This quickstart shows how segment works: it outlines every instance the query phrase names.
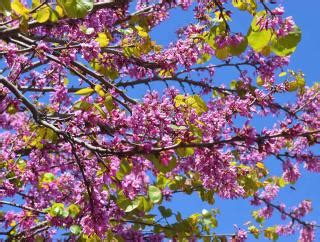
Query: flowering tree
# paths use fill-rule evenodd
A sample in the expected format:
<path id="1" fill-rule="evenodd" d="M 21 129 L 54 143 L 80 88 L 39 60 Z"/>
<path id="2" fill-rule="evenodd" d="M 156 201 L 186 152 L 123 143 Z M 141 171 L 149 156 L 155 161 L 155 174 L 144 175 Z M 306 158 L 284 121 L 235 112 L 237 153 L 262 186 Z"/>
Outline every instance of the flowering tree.
<path id="1" fill-rule="evenodd" d="M 279 236 L 300 232 L 300 241 L 312 242 L 317 224 L 313 221 L 305 221 L 303 217 L 311 211 L 311 201 L 305 200 L 292 209 L 274 201 L 280 188 L 293 184 L 300 178 L 298 165 L 303 164 L 305 169 L 320 172 L 320 158 L 311 148 L 320 142 L 320 86 L 316 84 L 311 87 L 306 87 L 303 73 L 285 69 L 301 38 L 301 33 L 291 17 L 285 16 L 283 7 L 257 0 L 199 0 L 195 2 L 184 0 L 145 1 L 131 2 L 125 0 L 105 1 L 79 0 L 1 0 L 0 5 L 0 151 L 1 163 L 0 203 L 2 207 L 0 233 L 9 240 L 50 240 L 58 230 L 59 237 L 72 240 L 141 241 L 160 241 L 164 238 L 186 241 L 202 239 L 206 241 L 243 241 L 251 234 L 255 237 L 264 236 L 275 241 Z M 204 210 L 189 217 L 165 207 L 163 201 L 171 201 L 173 193 L 198 194 L 205 203 L 213 204 L 215 196 L 227 199 L 247 198 L 256 209 L 252 214 L 255 221 L 226 235 L 216 234 L 217 210 Z M 178 39 L 166 47 L 160 46 L 148 33 L 169 17 L 169 11 L 174 8 L 194 10 L 194 22 L 181 27 L 177 32 Z M 243 32 L 234 32 L 230 21 L 236 11 L 252 17 L 251 26 Z M 216 70 L 232 67 L 239 77 L 235 80 L 226 80 L 221 84 L 214 80 Z M 283 164 L 283 176 L 273 176 L 263 163 L 270 156 Z M 278 117 L 272 128 L 259 130 L 252 125 L 253 120 L 261 120 L 270 117 Z M 297 95 L 295 103 L 280 103 L 274 96 L 293 92 Z M 263 224 L 274 212 L 282 215 L 283 223 L 268 227 Z M 134 91 L 147 85 L 149 89 L 141 99 Z M 151 90 L 153 82 L 164 83 L 162 90 Z"/>

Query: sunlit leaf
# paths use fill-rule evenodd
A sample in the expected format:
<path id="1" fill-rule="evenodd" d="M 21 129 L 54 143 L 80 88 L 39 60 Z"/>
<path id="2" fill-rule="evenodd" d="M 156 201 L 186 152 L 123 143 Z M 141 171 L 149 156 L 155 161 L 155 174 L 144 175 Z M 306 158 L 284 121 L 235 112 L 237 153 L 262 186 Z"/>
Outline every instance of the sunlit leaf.
<path id="1" fill-rule="evenodd" d="M 28 19 L 29 9 L 28 9 L 22 4 L 20 0 L 13 0 L 11 3 L 11 7 L 13 11 L 17 14 L 22 16 L 26 19 Z"/>
<path id="2" fill-rule="evenodd" d="M 86 95 L 84 96 L 88 95 L 91 95 L 94 91 L 95 90 L 89 87 L 86 88 L 84 88 L 79 90 L 74 93 L 77 95 Z"/>
<path id="3" fill-rule="evenodd" d="M 141 201 L 138 199 L 134 200 L 125 210 L 125 212 L 130 212 L 134 210 L 139 207 Z"/>
<path id="4" fill-rule="evenodd" d="M 269 43 L 271 39 L 272 34 L 271 30 L 269 30 L 253 31 L 251 27 L 247 35 L 248 43 L 255 51 L 262 51 Z"/>
<path id="5" fill-rule="evenodd" d="M 288 35 L 281 37 L 274 37 L 271 42 L 271 49 L 276 55 L 281 56 L 286 56 L 290 55 L 294 52 L 298 45 L 301 40 L 301 36 L 302 36 L 300 29 L 296 26 L 293 31 L 291 31 Z"/>
<path id="6" fill-rule="evenodd" d="M 0 12 L 7 16 L 9 16 L 11 13 L 11 5 L 10 0 L 1 0 L 0 3 Z"/>
<path id="7" fill-rule="evenodd" d="M 109 44 L 109 40 L 108 36 L 104 33 L 98 33 L 98 37 L 96 39 L 97 42 L 99 43 L 100 47 L 107 47 Z"/>
<path id="8" fill-rule="evenodd" d="M 37 10 L 35 18 L 39 23 L 43 23 L 47 22 L 50 18 L 51 14 L 51 9 L 47 6 L 43 7 L 41 7 L 41 8 Z"/>
<path id="9" fill-rule="evenodd" d="M 81 227 L 78 225 L 72 225 L 70 228 L 70 232 L 75 235 L 79 235 L 81 232 Z"/>
<path id="10" fill-rule="evenodd" d="M 162 198 L 162 193 L 160 189 L 158 187 L 154 186 L 149 186 L 148 189 L 148 194 L 150 198 L 150 200 L 154 203 L 158 203 Z"/>
<path id="11" fill-rule="evenodd" d="M 72 218 L 76 218 L 80 212 L 81 211 L 79 207 L 80 206 L 74 205 L 76 204 L 71 204 L 67 209 L 69 213 L 69 214 Z"/>
<path id="12" fill-rule="evenodd" d="M 63 9 L 69 18 L 82 18 L 84 17 L 92 10 L 93 6 L 93 1 L 91 0 L 57 0 L 58 3 Z"/>

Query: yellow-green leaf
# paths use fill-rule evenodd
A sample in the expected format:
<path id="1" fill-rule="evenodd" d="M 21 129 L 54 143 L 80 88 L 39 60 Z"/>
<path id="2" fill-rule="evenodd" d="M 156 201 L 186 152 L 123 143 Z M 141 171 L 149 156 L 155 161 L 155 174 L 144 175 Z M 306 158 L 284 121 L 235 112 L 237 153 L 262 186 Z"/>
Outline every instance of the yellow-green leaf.
<path id="1" fill-rule="evenodd" d="M 256 80 L 257 84 L 257 85 L 262 86 L 264 84 L 264 80 L 260 77 L 262 76 L 258 76 Z"/>
<path id="2" fill-rule="evenodd" d="M 36 17 L 37 22 L 42 23 L 43 23 L 47 22 L 50 18 L 51 13 L 51 9 L 47 6 L 45 7 L 43 7 L 37 10 Z"/>
<path id="3" fill-rule="evenodd" d="M 162 164 L 159 158 L 160 157 L 153 154 L 151 154 L 146 157 L 150 162 L 151 160 L 156 168 L 157 169 L 162 172 L 165 173 L 172 171 L 176 166 L 176 159 L 173 155 L 171 158 L 171 159 L 167 165 Z"/>
<path id="4" fill-rule="evenodd" d="M 115 110 L 115 106 L 114 104 L 112 95 L 108 93 L 105 97 L 105 101 L 104 102 L 105 106 L 110 113 L 114 108 Z"/>
<path id="5" fill-rule="evenodd" d="M 271 49 L 276 55 L 281 56 L 287 56 L 292 54 L 301 40 L 302 33 L 301 35 L 301 30 L 296 26 L 293 31 L 291 31 L 288 35 L 281 37 L 274 37 L 271 42 Z"/>
<path id="6" fill-rule="evenodd" d="M 279 236 L 278 235 L 276 231 L 276 227 L 269 227 L 265 229 L 264 232 L 264 236 L 269 239 L 274 241 L 278 239 Z"/>
<path id="7" fill-rule="evenodd" d="M 194 153 L 194 148 L 192 147 L 180 147 L 182 148 L 177 148 L 176 151 L 177 155 L 179 155 L 181 157 L 185 157 L 192 156 Z"/>
<path id="8" fill-rule="evenodd" d="M 50 16 L 50 22 L 54 23 L 58 21 L 60 17 L 59 14 L 56 10 L 51 9 Z"/>
<path id="9" fill-rule="evenodd" d="M 288 89 L 287 87 L 288 91 L 292 92 L 297 90 L 299 87 L 299 86 L 296 80 L 288 83 Z"/>
<path id="10" fill-rule="evenodd" d="M 246 37 L 244 37 L 244 38 L 240 43 L 236 45 L 232 45 L 228 48 L 230 48 L 230 53 L 235 56 L 238 56 L 243 53 L 246 49 L 248 45 L 248 41 Z"/>
<path id="11" fill-rule="evenodd" d="M 159 203 L 162 198 L 162 193 L 160 189 L 158 187 L 154 186 L 152 186 L 152 185 L 148 187 L 148 194 L 150 198 L 150 200 L 154 203 Z"/>
<path id="12" fill-rule="evenodd" d="M 41 3 L 41 1 L 39 0 L 32 0 L 32 8 L 34 8 L 38 7 Z"/>
<path id="13" fill-rule="evenodd" d="M 132 166 L 130 164 L 127 159 L 122 159 L 120 165 L 120 167 L 116 174 L 116 178 L 119 180 L 121 180 L 127 175 L 131 172 L 132 168 Z"/>
<path id="14" fill-rule="evenodd" d="M 89 87 L 85 88 L 79 90 L 74 93 L 77 95 L 91 95 L 94 91 L 95 90 Z"/>
<path id="15" fill-rule="evenodd" d="M 17 14 L 22 16 L 26 19 L 30 18 L 28 17 L 29 11 L 20 1 L 21 0 L 13 0 L 11 4 L 11 7 L 13 11 Z"/>
<path id="16" fill-rule="evenodd" d="M 0 3 L 0 12 L 7 16 L 9 16 L 11 13 L 11 5 L 10 0 L 1 0 Z"/>
<path id="17" fill-rule="evenodd" d="M 125 210 L 125 212 L 130 212 L 134 210 L 139 207 L 141 200 L 139 199 L 137 199 L 133 201 L 132 204 L 131 204 L 128 206 L 127 207 Z"/>
<path id="18" fill-rule="evenodd" d="M 75 235 L 77 235 L 81 234 L 81 227 L 78 225 L 74 225 L 70 226 L 70 232 Z"/>
<path id="19" fill-rule="evenodd" d="M 279 75 L 279 77 L 283 77 L 287 75 L 287 72 L 281 72 Z"/>
<path id="20" fill-rule="evenodd" d="M 145 38 L 149 37 L 149 35 L 147 31 L 143 28 L 139 26 L 135 26 L 136 30 L 137 28 L 138 34 L 139 36 L 143 38 Z"/>
<path id="21" fill-rule="evenodd" d="M 218 49 L 215 49 L 215 56 L 219 59 L 223 60 L 227 58 L 228 58 L 229 54 L 230 54 L 230 50 L 229 47 L 226 46 L 226 47 Z"/>
<path id="22" fill-rule="evenodd" d="M 54 203 L 51 207 L 49 213 L 52 217 L 61 216 L 63 216 L 65 211 L 64 208 L 64 204 L 62 203 Z"/>
<path id="23" fill-rule="evenodd" d="M 58 4 L 62 7 L 67 16 L 71 18 L 82 18 L 84 17 L 92 10 L 93 6 L 93 1 L 91 0 L 57 0 Z"/>
<path id="24" fill-rule="evenodd" d="M 100 104 L 94 103 L 93 102 L 93 107 L 94 105 L 95 109 L 99 111 L 99 112 L 102 117 L 106 117 L 106 115 L 102 108 L 98 105 Z"/>
<path id="25" fill-rule="evenodd" d="M 98 37 L 96 39 L 97 42 L 99 43 L 100 47 L 107 47 L 109 44 L 109 40 L 108 36 L 104 33 L 98 33 Z"/>
<path id="26" fill-rule="evenodd" d="M 257 8 L 257 5 L 255 0 L 233 0 L 232 2 L 233 6 L 237 8 L 242 11 L 248 11 L 249 13 L 254 14 Z"/>
<path id="27" fill-rule="evenodd" d="M 268 30 L 254 31 L 250 28 L 247 36 L 248 42 L 248 43 L 254 50 L 259 52 L 263 50 L 266 46 L 268 46 L 271 39 L 272 34 L 271 30 Z"/>
<path id="28" fill-rule="evenodd" d="M 48 183 L 52 182 L 55 178 L 54 174 L 50 173 L 44 173 L 41 179 L 41 182 L 45 182 Z"/>
<path id="29" fill-rule="evenodd" d="M 71 204 L 67 209 L 69 213 L 72 218 L 76 218 L 80 212 L 81 211 L 79 207 L 80 206 L 74 205 L 76 204 Z"/>

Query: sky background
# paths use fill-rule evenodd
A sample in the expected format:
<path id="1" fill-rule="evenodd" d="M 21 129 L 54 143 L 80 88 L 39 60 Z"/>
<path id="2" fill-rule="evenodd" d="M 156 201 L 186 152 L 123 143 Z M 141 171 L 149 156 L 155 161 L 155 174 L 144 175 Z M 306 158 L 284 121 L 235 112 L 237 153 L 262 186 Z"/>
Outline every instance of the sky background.
<path id="1" fill-rule="evenodd" d="M 319 23 L 318 18 L 320 6 L 320 1 L 313 0 L 306 2 L 298 0 L 280 1 L 285 8 L 287 16 L 293 16 L 296 23 L 302 30 L 302 40 L 296 51 L 291 58 L 291 63 L 288 69 L 298 70 L 302 70 L 306 77 L 307 84 L 310 85 L 315 82 L 319 81 L 320 69 L 319 63 L 320 57 L 319 43 L 320 45 Z M 205 204 L 200 200 L 197 194 L 189 196 L 179 194 L 174 196 L 171 202 L 165 205 L 175 211 L 181 211 L 186 216 L 200 212 L 203 208 L 208 209 L 216 208 L 220 209 L 220 215 L 218 215 L 218 224 L 217 233 L 233 233 L 235 223 L 240 227 L 247 221 L 253 221 L 250 212 L 257 208 L 248 205 L 248 201 L 242 200 L 223 200 L 216 197 L 216 202 L 213 206 Z M 320 221 L 320 175 L 306 171 L 301 169 L 302 176 L 295 186 L 296 191 L 286 187 L 280 191 L 279 195 L 274 202 L 285 202 L 288 208 L 296 205 L 304 199 L 310 199 L 313 203 L 313 213 L 304 218 L 309 221 Z M 192 11 L 173 10 L 170 15 L 170 19 L 163 23 L 152 31 L 152 36 L 158 43 L 165 46 L 172 41 L 176 39 L 175 31 L 182 26 L 192 22 L 193 15 Z M 246 31 L 250 25 L 251 19 L 249 13 L 235 13 L 231 26 L 234 32 L 241 31 Z M 235 77 L 235 73 L 229 68 L 217 70 L 216 79 L 218 83 L 228 82 Z M 266 163 L 271 172 L 276 175 L 281 175 L 281 165 L 279 160 L 269 159 Z M 256 128 L 269 127 L 275 122 L 271 119 L 267 119 L 256 123 Z M 280 219 L 279 213 L 275 211 L 272 219 L 268 220 L 265 224 L 270 224 L 283 223 Z M 282 237 L 277 241 L 286 242 L 297 241 L 298 234 L 292 236 Z M 288 100 L 294 102 L 294 95 L 288 95 L 280 98 L 282 102 Z M 320 234 L 317 230 L 316 237 L 316 241 L 320 241 Z M 253 237 L 249 237 L 249 241 L 256 241 Z M 258 241 L 269 241 L 262 237 Z M 319 151 L 319 146 L 315 148 Z M 218 63 L 214 61 L 211 63 Z"/>

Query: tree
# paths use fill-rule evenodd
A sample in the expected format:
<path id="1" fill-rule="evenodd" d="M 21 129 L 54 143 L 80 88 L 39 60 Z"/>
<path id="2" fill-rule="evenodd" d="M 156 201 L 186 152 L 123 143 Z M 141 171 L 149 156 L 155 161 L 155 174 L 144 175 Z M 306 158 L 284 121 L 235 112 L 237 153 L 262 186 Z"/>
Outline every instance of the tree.
<path id="1" fill-rule="evenodd" d="M 287 70 L 290 55 L 294 52 L 301 38 L 301 31 L 292 18 L 284 16 L 284 8 L 259 0 L 200 0 L 194 4 L 190 1 L 144 1 L 132 2 L 125 0 L 106 1 L 78 0 L 1 0 L 0 47 L 1 64 L 0 85 L 1 214 L 1 233 L 7 240 L 49 240 L 57 229 L 59 237 L 73 240 L 138 241 L 158 241 L 167 238 L 183 241 L 193 240 L 216 241 L 243 241 L 249 236 L 264 236 L 274 241 L 280 236 L 300 231 L 300 241 L 313 241 L 316 222 L 306 221 L 303 217 L 311 211 L 311 201 L 304 200 L 293 209 L 274 201 L 280 188 L 293 185 L 300 178 L 299 165 L 303 164 L 306 170 L 320 172 L 320 157 L 312 148 L 319 144 L 320 132 L 320 86 L 316 84 L 307 88 L 302 71 Z M 214 204 L 214 197 L 248 199 L 256 209 L 252 214 L 255 221 L 227 235 L 216 234 L 218 210 L 203 210 L 188 217 L 165 206 L 175 193 L 198 194 L 205 203 Z M 169 17 L 169 11 L 174 8 L 194 11 L 194 22 L 181 27 L 177 33 L 178 39 L 166 47 L 158 45 L 149 33 Z M 251 26 L 242 32 L 233 32 L 231 20 L 236 12 L 252 17 Z M 216 70 L 231 67 L 238 77 L 220 84 L 214 81 Z M 264 163 L 270 156 L 282 163 L 283 173 L 279 176 L 270 173 Z M 262 120 L 274 115 L 277 119 L 272 128 L 258 129 L 253 126 L 254 119 Z M 274 213 L 279 213 L 283 219 L 283 224 L 265 227 L 264 222 Z M 277 96 L 288 95 L 289 91 L 297 95 L 294 104 L 279 102 Z M 152 86 L 154 82 L 164 83 L 156 91 Z M 149 87 L 142 98 L 136 93 Z"/>

